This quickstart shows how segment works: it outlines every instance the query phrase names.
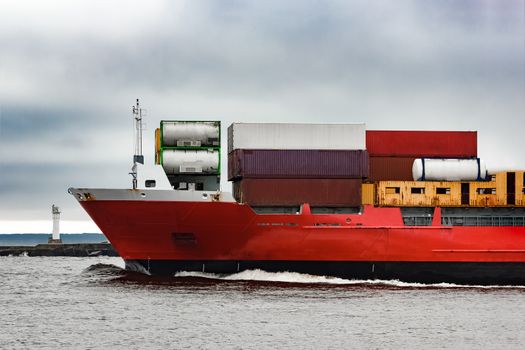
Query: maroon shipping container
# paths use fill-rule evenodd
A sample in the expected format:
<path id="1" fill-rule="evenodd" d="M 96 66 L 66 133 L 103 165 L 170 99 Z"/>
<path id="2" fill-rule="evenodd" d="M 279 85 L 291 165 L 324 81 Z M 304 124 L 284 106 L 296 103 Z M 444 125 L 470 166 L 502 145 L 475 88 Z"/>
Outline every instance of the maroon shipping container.
<path id="1" fill-rule="evenodd" d="M 228 155 L 228 176 L 229 180 L 240 178 L 343 178 L 365 178 L 369 176 L 368 155 L 367 150 L 252 150 L 236 149 Z"/>
<path id="2" fill-rule="evenodd" d="M 416 158 L 408 157 L 376 157 L 370 156 L 370 170 L 369 181 L 385 181 L 390 180 L 409 181 L 413 181 L 412 168 L 413 163 Z"/>
<path id="3" fill-rule="evenodd" d="M 421 157 L 456 158 L 473 158 L 477 157 L 477 131 L 394 131 L 368 130 L 366 133 L 366 145 L 370 156 L 381 156 L 412 157 L 417 158 Z"/>
<path id="4" fill-rule="evenodd" d="M 249 204 L 253 206 L 297 206 L 307 202 L 312 206 L 339 207 L 353 207 L 361 205 L 361 185 L 362 181 L 359 179 L 262 179 L 246 178 L 233 182 L 233 188 L 234 196 L 237 201 Z"/>

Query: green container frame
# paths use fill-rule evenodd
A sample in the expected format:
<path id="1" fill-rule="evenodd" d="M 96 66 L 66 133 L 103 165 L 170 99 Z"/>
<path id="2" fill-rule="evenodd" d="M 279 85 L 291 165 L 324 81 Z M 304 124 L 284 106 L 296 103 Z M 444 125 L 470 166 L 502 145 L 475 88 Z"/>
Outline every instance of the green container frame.
<path id="1" fill-rule="evenodd" d="M 219 156 L 218 167 L 218 171 L 216 175 L 221 176 L 222 150 L 221 144 L 222 140 L 222 132 L 221 121 L 213 120 L 204 120 L 206 121 L 198 120 L 161 120 L 160 125 L 160 149 L 159 160 L 161 167 L 163 164 L 163 151 L 166 150 L 214 150 L 218 151 Z M 219 126 L 219 146 L 206 146 L 208 147 L 200 146 L 164 146 L 163 137 L 163 128 L 166 121 L 171 123 L 175 122 L 182 123 L 213 123 Z"/>

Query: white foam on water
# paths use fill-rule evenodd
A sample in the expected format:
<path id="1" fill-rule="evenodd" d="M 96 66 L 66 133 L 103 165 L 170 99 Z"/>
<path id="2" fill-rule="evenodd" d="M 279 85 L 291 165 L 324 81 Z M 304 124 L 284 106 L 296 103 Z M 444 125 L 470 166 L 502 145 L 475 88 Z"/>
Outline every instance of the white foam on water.
<path id="1" fill-rule="evenodd" d="M 511 289 L 525 289 L 525 286 L 495 285 L 486 286 L 478 285 L 461 285 L 450 283 L 440 283 L 430 284 L 407 282 L 396 280 L 352 280 L 326 276 L 320 276 L 290 272 L 268 272 L 258 269 L 253 270 L 247 270 L 233 274 L 220 274 L 201 272 L 183 271 L 175 273 L 174 277 L 192 277 L 232 281 L 257 281 L 289 283 L 314 284 L 343 285 L 358 285 L 381 286 L 388 286 L 406 288 L 471 288 L 494 289 L 508 288 Z"/>

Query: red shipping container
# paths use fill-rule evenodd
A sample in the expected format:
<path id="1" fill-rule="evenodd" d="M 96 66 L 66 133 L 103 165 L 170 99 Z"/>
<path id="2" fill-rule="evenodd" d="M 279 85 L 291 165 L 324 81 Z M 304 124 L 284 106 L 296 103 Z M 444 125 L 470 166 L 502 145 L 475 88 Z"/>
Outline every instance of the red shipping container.
<path id="1" fill-rule="evenodd" d="M 406 157 L 370 157 L 370 170 L 369 181 L 413 181 L 412 168 L 413 163 L 416 158 Z"/>
<path id="2" fill-rule="evenodd" d="M 339 207 L 353 207 L 361 205 L 361 185 L 362 181 L 359 179 L 262 179 L 247 178 L 233 182 L 233 193 L 237 201 L 254 206 L 297 206 L 307 202 L 312 206 Z"/>
<path id="3" fill-rule="evenodd" d="M 228 155 L 228 179 L 231 180 L 243 177 L 266 178 L 368 178 L 368 152 L 364 150 L 250 150 L 236 149 Z"/>
<path id="4" fill-rule="evenodd" d="M 421 157 L 433 158 L 473 158 L 477 157 L 477 131 L 395 131 L 373 130 L 367 130 L 366 137 L 367 150 L 371 156 L 383 156 L 406 157 L 423 158 Z"/>

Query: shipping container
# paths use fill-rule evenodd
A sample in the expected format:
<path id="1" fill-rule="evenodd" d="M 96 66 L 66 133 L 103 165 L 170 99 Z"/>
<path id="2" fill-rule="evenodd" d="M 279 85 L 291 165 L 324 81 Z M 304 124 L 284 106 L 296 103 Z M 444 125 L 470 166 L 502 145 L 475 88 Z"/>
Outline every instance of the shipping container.
<path id="1" fill-rule="evenodd" d="M 457 182 L 439 182 L 417 181 L 381 181 L 377 183 L 377 200 L 379 206 L 423 207 L 445 206 L 461 206 L 461 183 Z"/>
<path id="2" fill-rule="evenodd" d="M 220 121 L 168 121 L 162 120 L 160 126 L 161 147 L 220 147 Z"/>
<path id="3" fill-rule="evenodd" d="M 160 128 L 156 128 L 155 131 L 155 164 L 160 164 L 160 151 L 161 147 L 160 140 Z"/>
<path id="4" fill-rule="evenodd" d="M 498 186 L 497 182 L 491 181 L 486 182 L 469 182 L 470 194 L 470 206 L 475 207 L 507 206 L 505 191 L 503 190 L 498 191 Z"/>
<path id="5" fill-rule="evenodd" d="M 412 168 L 415 158 L 405 157 L 375 157 L 369 156 L 369 181 L 413 181 Z"/>
<path id="6" fill-rule="evenodd" d="M 362 186 L 362 204 L 365 205 L 375 205 L 376 203 L 375 188 L 375 184 L 373 183 L 363 183 Z"/>
<path id="7" fill-rule="evenodd" d="M 501 206 L 503 202 L 508 206 L 525 206 L 525 181 L 524 171 L 509 171 L 507 172 L 500 172 L 492 175 L 492 178 L 496 183 L 497 202 Z"/>
<path id="8" fill-rule="evenodd" d="M 366 178 L 369 174 L 368 167 L 369 163 L 368 154 L 365 150 L 250 150 L 236 149 L 228 155 L 228 176 L 229 180 L 240 178 L 330 178 Z"/>
<path id="9" fill-rule="evenodd" d="M 520 172 L 516 172 L 516 205 L 519 206 L 525 206 L 525 173 L 522 171 L 518 171 Z"/>
<path id="10" fill-rule="evenodd" d="M 495 185 L 496 190 L 497 202 L 500 203 L 506 203 L 507 201 L 507 172 L 499 172 L 493 176 L 494 180 L 495 180 L 496 186 Z"/>
<path id="11" fill-rule="evenodd" d="M 450 182 L 444 181 L 442 182 L 427 182 L 427 187 L 430 192 L 431 196 L 430 202 L 432 206 L 443 206 L 448 207 L 461 205 L 461 182 Z"/>
<path id="12" fill-rule="evenodd" d="M 382 181 L 378 182 L 376 187 L 377 195 L 377 205 L 382 206 L 421 207 L 432 207 L 436 206 L 447 207 L 503 207 L 524 206 L 525 203 L 521 203 L 522 197 L 516 193 L 516 201 L 510 196 L 506 186 L 508 185 L 507 176 L 510 173 L 498 173 L 495 177 L 496 181 L 468 182 L 442 182 L 420 181 Z M 520 173 L 518 171 L 519 181 L 523 181 Z"/>
<path id="13" fill-rule="evenodd" d="M 375 130 L 366 130 L 366 145 L 370 156 L 395 157 L 430 158 L 434 157 L 441 158 L 473 158 L 477 157 L 477 131 L 397 131 Z"/>
<path id="14" fill-rule="evenodd" d="M 155 131 L 155 152 L 160 152 L 161 147 L 161 143 L 160 128 L 156 128 Z"/>
<path id="15" fill-rule="evenodd" d="M 304 203 L 308 203 L 312 206 L 333 207 L 352 207 L 361 205 L 361 180 L 357 179 L 261 179 L 247 178 L 233 182 L 233 190 L 235 199 L 240 202 L 255 206 L 298 206 Z"/>
<path id="16" fill-rule="evenodd" d="M 379 181 L 376 188 L 377 194 L 378 206 L 400 206 L 404 205 L 403 201 L 404 197 L 405 187 L 406 186 L 404 181 Z"/>
<path id="17" fill-rule="evenodd" d="M 220 174 L 220 154 L 219 150 L 209 149 L 211 150 L 191 150 L 169 149 L 162 149 L 160 153 L 161 163 L 167 175 L 184 174 Z"/>
<path id="18" fill-rule="evenodd" d="M 365 124 L 361 123 L 357 124 L 309 124 L 287 123 L 233 123 L 228 129 L 228 154 L 236 149 L 279 149 L 300 150 L 304 149 L 333 150 L 362 150 L 366 149 L 365 137 Z"/>

